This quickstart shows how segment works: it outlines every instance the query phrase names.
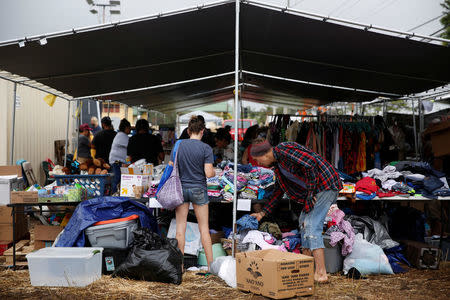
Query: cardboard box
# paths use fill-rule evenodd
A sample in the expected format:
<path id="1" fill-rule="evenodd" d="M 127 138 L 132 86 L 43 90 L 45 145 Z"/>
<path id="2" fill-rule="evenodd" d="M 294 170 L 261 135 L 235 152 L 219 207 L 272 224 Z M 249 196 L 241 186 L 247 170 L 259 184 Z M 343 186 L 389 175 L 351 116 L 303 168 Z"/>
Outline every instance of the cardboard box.
<path id="1" fill-rule="evenodd" d="M 5 241 L 12 241 L 13 239 L 13 225 L 11 224 L 0 224 L 0 240 Z M 28 232 L 28 228 L 27 224 L 21 223 L 19 223 L 16 227 L 16 233 L 15 237 L 16 241 L 20 239 L 25 236 Z"/>
<path id="2" fill-rule="evenodd" d="M 428 244 L 415 241 L 408 240 L 399 241 L 405 246 L 405 256 L 408 261 L 414 266 L 418 268 L 427 269 L 439 269 L 440 257 L 439 248 L 428 245 Z"/>
<path id="3" fill-rule="evenodd" d="M 6 205 L 11 203 L 11 191 L 16 190 L 23 190 L 24 188 L 24 183 L 22 178 L 16 177 L 16 175 L 6 175 L 0 177 L 0 205 Z"/>
<path id="4" fill-rule="evenodd" d="M 52 247 L 54 241 L 44 241 L 36 240 L 34 243 L 34 250 L 37 250 L 48 247 Z"/>
<path id="5" fill-rule="evenodd" d="M 276 299 L 290 298 L 297 296 L 313 295 L 314 291 L 314 264 L 313 257 L 270 249 L 268 250 L 245 252 L 236 254 L 236 265 L 237 287 L 244 291 L 249 291 L 253 293 Z"/>
<path id="6" fill-rule="evenodd" d="M 185 237 L 185 244 L 184 253 L 193 255 L 197 256 L 199 250 L 201 246 L 201 238 L 199 230 L 197 223 L 187 222 Z M 168 238 L 176 238 L 176 220 L 172 218 L 167 235 Z"/>
<path id="7" fill-rule="evenodd" d="M 136 188 L 141 187 L 143 187 L 139 189 L 143 190 L 143 194 L 147 191 L 149 186 L 150 178 L 148 175 L 138 175 L 123 174 L 121 175 L 120 192 L 120 196 L 125 197 L 135 197 L 135 192 Z"/>
<path id="8" fill-rule="evenodd" d="M 153 176 L 153 164 L 145 164 L 145 165 L 137 167 L 121 167 L 121 174 L 138 175 L 148 175 Z"/>
<path id="9" fill-rule="evenodd" d="M 0 166 L 0 176 L 17 175 L 17 177 L 22 177 L 22 170 L 21 166 L 17 166 L 15 165 L 13 166 Z"/>
<path id="10" fill-rule="evenodd" d="M 224 232 L 222 231 L 217 231 L 219 232 L 210 234 L 211 238 L 212 245 L 213 244 L 218 243 L 222 243 L 221 239 L 225 238 L 224 237 Z"/>
<path id="11" fill-rule="evenodd" d="M 22 191 L 11 191 L 11 203 L 38 203 L 38 192 L 36 191 L 32 192 Z"/>
<path id="12" fill-rule="evenodd" d="M 12 224 L 13 219 L 12 214 L 12 208 L 10 207 L 4 206 L 0 206 L 0 224 Z M 26 216 L 23 212 L 23 208 L 16 208 L 17 213 L 16 214 L 16 225 L 20 225 L 20 223 L 24 224 L 26 220 Z"/>
<path id="13" fill-rule="evenodd" d="M 36 225 L 34 229 L 34 237 L 36 242 L 37 240 L 44 241 L 54 241 L 58 235 L 63 229 L 61 226 L 56 226 L 40 225 Z"/>

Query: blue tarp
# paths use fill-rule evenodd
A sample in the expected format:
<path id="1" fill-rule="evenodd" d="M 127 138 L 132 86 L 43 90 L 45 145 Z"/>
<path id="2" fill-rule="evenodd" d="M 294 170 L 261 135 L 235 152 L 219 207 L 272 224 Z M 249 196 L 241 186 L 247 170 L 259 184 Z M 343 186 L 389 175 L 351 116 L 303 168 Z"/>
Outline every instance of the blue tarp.
<path id="1" fill-rule="evenodd" d="M 56 244 L 57 247 L 85 247 L 85 237 L 84 230 L 96 222 L 127 217 L 136 213 L 139 217 L 139 221 L 142 227 L 146 227 L 159 234 L 159 231 L 156 220 L 152 215 L 150 209 L 143 204 L 127 198 L 121 197 L 100 197 L 87 200 L 80 203 L 77 207 L 68 223 Z"/>

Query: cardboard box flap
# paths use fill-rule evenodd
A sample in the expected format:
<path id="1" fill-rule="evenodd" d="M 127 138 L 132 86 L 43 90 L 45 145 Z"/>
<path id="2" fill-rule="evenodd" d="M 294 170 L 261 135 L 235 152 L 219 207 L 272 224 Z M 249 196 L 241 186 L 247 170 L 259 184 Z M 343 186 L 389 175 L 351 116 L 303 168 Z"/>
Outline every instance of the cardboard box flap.
<path id="1" fill-rule="evenodd" d="M 19 176 L 17 177 L 22 177 L 22 167 L 20 166 L 0 166 L 0 176 L 15 175 Z"/>
<path id="2" fill-rule="evenodd" d="M 262 259 L 266 261 L 279 261 L 300 260 L 298 259 L 307 260 L 313 260 L 312 256 L 307 256 L 302 254 L 298 254 L 289 252 L 284 252 L 277 250 L 273 249 L 269 249 L 264 251 L 260 251 L 244 252 L 245 257 Z"/>

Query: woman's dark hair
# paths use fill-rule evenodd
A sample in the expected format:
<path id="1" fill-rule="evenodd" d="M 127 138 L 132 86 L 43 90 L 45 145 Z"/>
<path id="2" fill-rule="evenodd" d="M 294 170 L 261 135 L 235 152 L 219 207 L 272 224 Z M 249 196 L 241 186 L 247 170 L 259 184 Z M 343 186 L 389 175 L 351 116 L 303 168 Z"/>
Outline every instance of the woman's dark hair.
<path id="1" fill-rule="evenodd" d="M 149 131 L 150 130 L 148 121 L 144 119 L 137 120 L 135 128 L 137 133 L 139 133 L 141 131 L 145 131 L 147 134 Z"/>
<path id="2" fill-rule="evenodd" d="M 228 143 L 232 142 L 231 141 L 231 135 L 228 129 L 226 128 L 219 128 L 216 133 L 215 138 L 218 140 L 224 140 Z"/>
<path id="3" fill-rule="evenodd" d="M 249 146 L 252 143 L 253 139 L 257 137 L 257 132 L 259 128 L 259 126 L 258 125 L 254 125 L 250 127 L 249 127 L 246 131 L 243 138 L 242 145 L 245 148 Z"/>
<path id="4" fill-rule="evenodd" d="M 204 123 L 205 123 L 205 120 L 203 116 L 201 115 L 197 115 L 197 118 Z"/>
<path id="5" fill-rule="evenodd" d="M 198 134 L 201 130 L 205 129 L 205 127 L 204 118 L 203 120 L 197 116 L 192 116 L 189 122 L 188 127 L 189 133 Z"/>
<path id="6" fill-rule="evenodd" d="M 131 127 L 131 125 L 129 121 L 125 118 L 121 120 L 119 126 L 119 131 L 123 132 L 125 131 L 127 127 Z"/>

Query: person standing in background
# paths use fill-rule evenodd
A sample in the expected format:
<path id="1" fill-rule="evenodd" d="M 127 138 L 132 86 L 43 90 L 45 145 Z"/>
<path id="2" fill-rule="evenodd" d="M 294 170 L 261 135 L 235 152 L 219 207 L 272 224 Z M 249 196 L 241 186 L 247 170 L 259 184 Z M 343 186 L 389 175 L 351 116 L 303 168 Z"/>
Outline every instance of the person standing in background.
<path id="1" fill-rule="evenodd" d="M 109 161 L 111 164 L 111 168 L 114 174 L 114 178 L 113 182 L 112 193 L 113 194 L 117 191 L 117 187 L 121 179 L 121 170 L 122 164 L 126 164 L 128 141 L 129 143 L 129 135 L 131 131 L 131 125 L 129 121 L 125 118 L 121 120 L 119 127 L 119 131 L 114 138 L 109 156 Z"/>
<path id="2" fill-rule="evenodd" d="M 149 133 L 149 129 L 150 130 L 148 121 L 144 119 L 141 119 L 136 122 L 136 135 L 132 136 L 129 140 L 127 152 L 131 159 L 131 164 L 141 159 L 145 159 L 147 163 L 151 163 L 155 166 L 159 165 L 159 162 L 164 160 L 164 153 L 162 145 L 161 140 L 155 136 Z"/>
<path id="3" fill-rule="evenodd" d="M 94 135 L 98 132 L 102 130 L 102 128 L 98 126 L 98 121 L 97 117 L 93 116 L 92 118 L 91 116 L 91 128 L 92 128 L 91 130 L 93 135 Z"/>
<path id="4" fill-rule="evenodd" d="M 94 149 L 95 155 L 92 155 L 96 158 L 102 158 L 105 162 L 109 164 L 109 158 L 112 144 L 115 137 L 117 133 L 114 130 L 110 117 L 107 116 L 102 118 L 101 123 L 103 129 L 95 134 L 93 139 L 91 148 Z"/>
<path id="5" fill-rule="evenodd" d="M 79 130 L 80 134 L 79 135 L 78 141 L 77 160 L 81 164 L 86 162 L 87 160 L 91 159 L 91 145 L 89 137 L 90 135 L 91 129 L 87 123 L 83 123 L 85 124 L 80 125 Z"/>

